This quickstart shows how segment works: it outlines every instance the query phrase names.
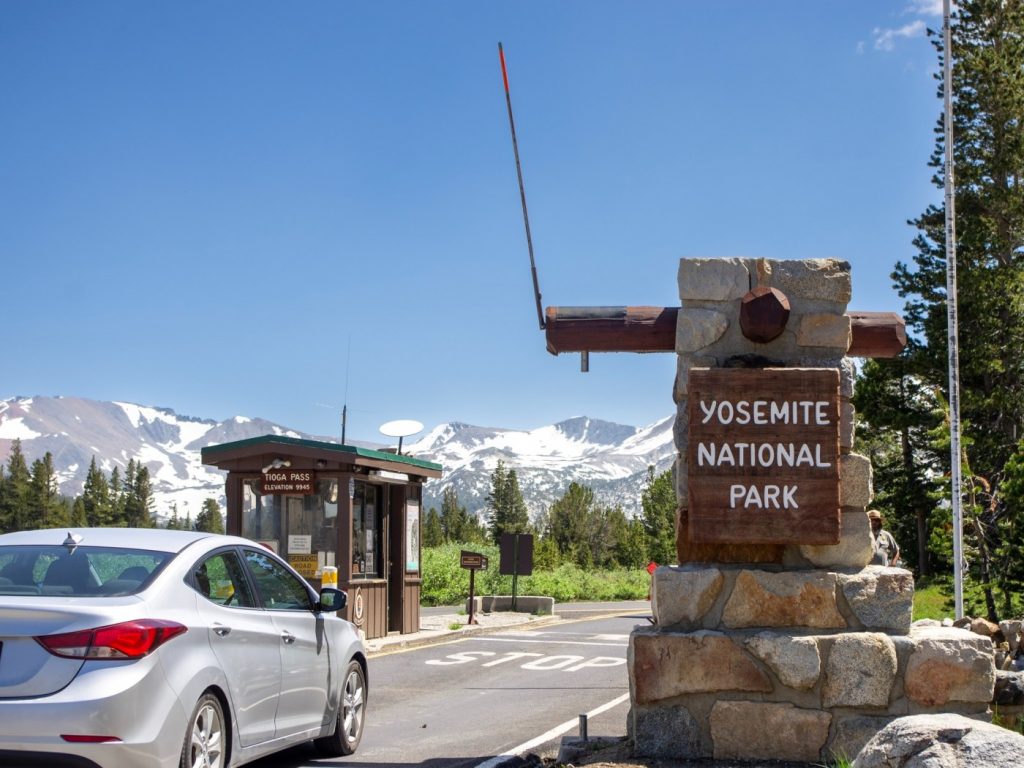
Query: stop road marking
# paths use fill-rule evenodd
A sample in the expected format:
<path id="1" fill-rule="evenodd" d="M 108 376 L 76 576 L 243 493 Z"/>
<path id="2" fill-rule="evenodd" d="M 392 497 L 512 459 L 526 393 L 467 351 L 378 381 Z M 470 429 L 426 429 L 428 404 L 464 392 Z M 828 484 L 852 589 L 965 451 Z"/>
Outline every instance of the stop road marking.
<path id="1" fill-rule="evenodd" d="M 589 658 L 576 655 L 548 655 L 526 652 L 508 652 L 500 655 L 490 651 L 467 651 L 447 655 L 441 659 L 426 660 L 425 664 L 445 666 L 487 661 L 481 666 L 491 667 L 528 658 L 534 659 L 520 665 L 520 668 L 535 671 L 551 671 L 558 670 L 573 672 L 588 668 L 612 667 L 625 664 L 625 658 L 601 656 Z"/>

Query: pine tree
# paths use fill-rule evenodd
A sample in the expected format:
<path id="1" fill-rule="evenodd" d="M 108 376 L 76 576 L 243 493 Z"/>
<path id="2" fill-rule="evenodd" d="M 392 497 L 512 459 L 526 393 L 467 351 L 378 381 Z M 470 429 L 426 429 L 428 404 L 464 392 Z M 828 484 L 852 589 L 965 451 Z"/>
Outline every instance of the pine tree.
<path id="1" fill-rule="evenodd" d="M 440 520 L 440 516 L 436 508 L 430 507 L 424 519 L 422 547 L 437 547 L 444 543 L 445 539 Z"/>
<path id="2" fill-rule="evenodd" d="M 952 33 L 956 234 L 961 412 L 972 477 L 983 478 L 991 501 L 980 511 L 976 526 L 965 526 L 965 545 L 992 554 L 992 576 L 1010 572 L 1011 563 L 998 563 L 999 557 L 1020 559 L 1005 546 L 1004 533 L 1024 512 L 1001 493 L 1001 485 L 1024 429 L 1024 277 L 1024 55 L 1024 3 L 999 0 L 961 0 Z M 913 264 L 897 263 L 893 276 L 896 288 L 907 300 L 904 316 L 913 337 L 901 364 L 871 370 L 874 392 L 859 396 L 859 407 L 870 428 L 887 429 L 886 418 L 900 444 L 894 453 L 903 466 L 893 475 L 891 487 L 876 486 L 892 498 L 916 492 L 934 457 L 948 473 L 949 456 L 929 455 L 896 416 L 878 417 L 869 401 L 898 389 L 895 380 L 946 393 L 948 377 L 945 236 L 945 208 L 933 205 L 910 223 L 917 229 Z M 932 518 L 926 509 L 905 506 L 896 510 L 903 530 L 916 529 L 919 541 L 936 539 L 934 530 L 922 530 L 922 521 Z M 931 161 L 934 185 L 943 188 L 945 140 L 942 116 Z M 920 406 L 911 396 L 895 404 L 909 425 Z M 932 34 L 941 61 L 945 54 L 941 35 Z M 922 567 L 928 562 L 918 547 L 917 559 Z"/>
<path id="3" fill-rule="evenodd" d="M 184 530 L 184 524 L 179 516 L 176 502 L 172 502 L 170 508 L 170 513 L 167 518 L 166 527 L 169 530 Z"/>
<path id="4" fill-rule="evenodd" d="M 58 491 L 58 484 L 54 469 L 52 453 L 47 452 L 42 459 L 37 459 L 32 465 L 28 505 L 30 517 L 35 521 L 33 525 L 39 528 L 65 527 L 70 523 L 69 511 Z"/>
<path id="5" fill-rule="evenodd" d="M 153 504 L 152 489 L 148 467 L 140 462 L 134 465 L 135 472 L 131 483 L 126 485 L 126 489 L 130 488 L 130 494 L 126 498 L 124 508 L 124 524 L 130 527 L 148 528 L 156 526 L 152 510 Z M 131 461 L 128 469 L 132 468 Z"/>
<path id="6" fill-rule="evenodd" d="M 111 525 L 113 521 L 112 516 L 113 511 L 108 480 L 97 465 L 95 456 L 93 456 L 88 470 L 82 495 L 87 525 L 91 527 L 106 527 Z"/>
<path id="7" fill-rule="evenodd" d="M 492 487 L 487 499 L 489 512 L 488 519 L 488 531 L 492 541 L 498 544 L 503 533 L 527 533 L 530 527 L 529 515 L 519 487 L 517 475 L 514 469 L 506 470 L 504 462 L 499 460 L 491 478 Z"/>
<path id="8" fill-rule="evenodd" d="M 127 499 L 119 468 L 115 466 L 112 471 L 109 480 L 111 507 L 111 520 L 116 525 L 123 525 L 126 519 L 125 508 Z"/>
<path id="9" fill-rule="evenodd" d="M 216 500 L 212 498 L 208 498 L 204 500 L 202 508 L 195 521 L 194 530 L 220 534 L 224 534 L 224 529 L 223 518 L 218 504 Z"/>
<path id="10" fill-rule="evenodd" d="M 648 559 L 660 564 L 668 564 L 676 562 L 676 519 L 677 503 L 674 480 L 670 469 L 657 476 L 653 465 L 648 467 L 647 481 L 641 495 L 642 514 L 641 518 L 646 540 L 646 550 Z"/>
<path id="11" fill-rule="evenodd" d="M 21 446 L 21 439 L 15 439 L 12 443 L 3 484 L 0 488 L 0 520 L 3 524 L 5 532 L 19 531 L 34 527 L 28 510 L 31 478 Z"/>
<path id="12" fill-rule="evenodd" d="M 465 507 L 459 504 L 458 494 L 454 486 L 450 485 L 443 490 L 442 503 L 439 519 L 443 540 L 447 542 L 480 543 L 479 526 L 474 516 L 470 515 Z"/>

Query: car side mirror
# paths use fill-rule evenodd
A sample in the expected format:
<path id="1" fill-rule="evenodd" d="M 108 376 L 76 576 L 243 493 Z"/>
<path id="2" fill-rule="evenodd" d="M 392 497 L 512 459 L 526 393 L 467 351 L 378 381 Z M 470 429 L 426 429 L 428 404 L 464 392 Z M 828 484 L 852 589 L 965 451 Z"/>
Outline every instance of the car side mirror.
<path id="1" fill-rule="evenodd" d="M 325 587 L 320 590 L 317 608 L 322 612 L 335 612 L 344 610 L 347 604 L 347 592 L 331 587 Z"/>

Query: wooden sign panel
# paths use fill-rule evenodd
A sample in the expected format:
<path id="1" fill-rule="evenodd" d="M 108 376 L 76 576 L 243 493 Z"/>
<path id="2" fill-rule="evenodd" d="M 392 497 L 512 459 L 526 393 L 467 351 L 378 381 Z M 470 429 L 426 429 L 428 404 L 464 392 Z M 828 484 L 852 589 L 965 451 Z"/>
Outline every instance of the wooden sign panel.
<path id="1" fill-rule="evenodd" d="M 478 553 L 462 550 L 460 554 L 460 564 L 462 568 L 473 570 L 488 570 L 488 558 L 480 553 Z"/>
<path id="2" fill-rule="evenodd" d="M 839 372 L 835 369 L 715 369 L 691 369 L 689 381 L 689 433 L 688 452 L 689 538 L 696 543 L 791 544 L 834 544 L 839 542 Z"/>
<path id="3" fill-rule="evenodd" d="M 260 491 L 262 495 L 282 494 L 293 495 L 314 495 L 314 472 L 306 470 L 281 470 L 269 470 L 263 474 Z"/>

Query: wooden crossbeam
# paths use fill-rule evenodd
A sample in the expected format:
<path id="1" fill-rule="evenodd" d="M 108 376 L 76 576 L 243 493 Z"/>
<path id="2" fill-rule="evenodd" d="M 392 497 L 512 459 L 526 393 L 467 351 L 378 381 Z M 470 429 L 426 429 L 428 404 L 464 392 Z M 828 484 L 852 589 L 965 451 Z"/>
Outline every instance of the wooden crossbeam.
<path id="1" fill-rule="evenodd" d="M 552 354 L 579 352 L 674 352 L 678 307 L 633 306 L 629 307 L 547 307 L 545 332 L 548 351 Z M 906 345 L 905 322 L 896 313 L 850 311 L 852 341 L 847 354 L 852 357 L 889 358 L 897 356 Z"/>

